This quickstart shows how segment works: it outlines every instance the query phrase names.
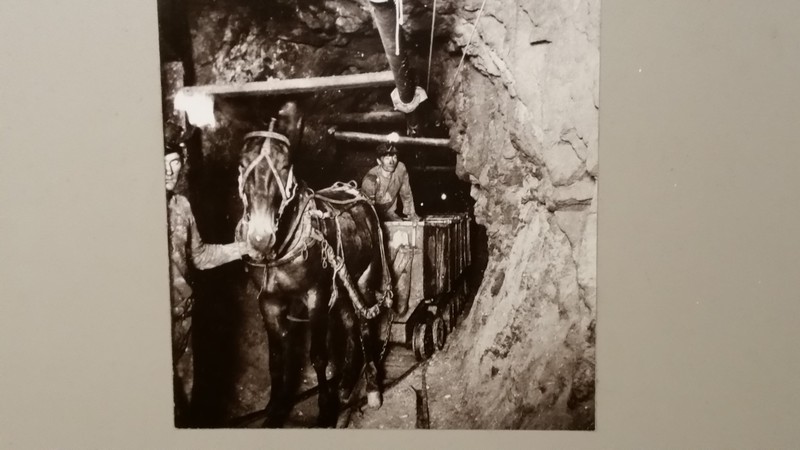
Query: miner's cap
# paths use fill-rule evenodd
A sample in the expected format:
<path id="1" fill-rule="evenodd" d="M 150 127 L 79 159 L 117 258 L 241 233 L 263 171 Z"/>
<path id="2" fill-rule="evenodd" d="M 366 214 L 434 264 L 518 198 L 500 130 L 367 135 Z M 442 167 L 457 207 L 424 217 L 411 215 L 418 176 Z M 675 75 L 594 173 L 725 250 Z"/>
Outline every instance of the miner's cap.
<path id="1" fill-rule="evenodd" d="M 378 156 L 383 156 L 391 154 L 397 154 L 396 144 L 399 140 L 399 135 L 396 133 L 392 133 L 387 136 L 388 142 L 385 142 L 378 145 L 376 149 Z"/>
<path id="2" fill-rule="evenodd" d="M 166 156 L 175 152 L 183 158 L 186 147 L 186 143 L 194 134 L 197 130 L 195 126 L 190 126 L 181 132 L 177 127 L 168 127 L 165 132 L 164 155 Z"/>
<path id="3" fill-rule="evenodd" d="M 382 143 L 377 146 L 376 150 L 377 156 L 381 157 L 382 156 L 390 155 L 398 153 L 397 149 L 394 144 L 388 143 Z"/>
<path id="4" fill-rule="evenodd" d="M 164 156 L 166 156 L 174 153 L 179 155 L 179 156 L 183 157 L 183 149 L 185 148 L 185 144 L 181 143 L 167 142 L 164 146 Z"/>

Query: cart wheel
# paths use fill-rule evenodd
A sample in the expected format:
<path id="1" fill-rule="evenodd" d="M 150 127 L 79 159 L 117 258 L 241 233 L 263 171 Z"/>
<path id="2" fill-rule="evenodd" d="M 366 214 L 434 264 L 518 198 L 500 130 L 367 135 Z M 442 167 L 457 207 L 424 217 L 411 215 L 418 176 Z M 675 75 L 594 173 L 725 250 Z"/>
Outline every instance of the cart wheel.
<path id="1" fill-rule="evenodd" d="M 428 324 L 428 328 L 430 331 L 432 342 L 435 345 L 436 349 L 441 350 L 444 346 L 447 336 L 447 332 L 444 321 L 441 316 L 437 315 L 430 315 L 427 319 Z"/>
<path id="2" fill-rule="evenodd" d="M 422 361 L 430 357 L 433 352 L 433 346 L 432 337 L 428 321 L 423 321 L 415 325 L 412 338 L 412 345 L 415 357 L 418 361 Z"/>

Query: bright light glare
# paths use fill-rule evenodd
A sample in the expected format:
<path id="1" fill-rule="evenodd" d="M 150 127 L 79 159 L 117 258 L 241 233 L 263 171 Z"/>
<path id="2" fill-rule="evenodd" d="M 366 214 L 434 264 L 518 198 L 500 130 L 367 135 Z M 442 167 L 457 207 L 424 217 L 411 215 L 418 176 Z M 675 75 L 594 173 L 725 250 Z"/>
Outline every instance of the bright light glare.
<path id="1" fill-rule="evenodd" d="M 214 100 L 211 96 L 200 93 L 190 93 L 184 90 L 180 90 L 175 96 L 174 101 L 174 109 L 187 113 L 187 118 L 192 125 L 200 127 L 213 127 L 217 124 L 214 115 Z"/>
<path id="2" fill-rule="evenodd" d="M 447 198 L 447 195 L 444 193 L 441 194 L 441 199 L 444 200 L 448 199 Z"/>
<path id="3" fill-rule="evenodd" d="M 400 138 L 399 134 L 395 132 L 391 132 L 387 137 L 388 142 L 391 143 L 395 143 L 399 142 L 399 138 Z"/>

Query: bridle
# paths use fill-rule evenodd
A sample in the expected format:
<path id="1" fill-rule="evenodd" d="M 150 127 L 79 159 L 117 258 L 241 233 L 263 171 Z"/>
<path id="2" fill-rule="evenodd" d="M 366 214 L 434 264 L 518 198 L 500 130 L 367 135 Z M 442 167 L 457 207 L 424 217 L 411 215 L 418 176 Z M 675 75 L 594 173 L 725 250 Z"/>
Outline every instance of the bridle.
<path id="1" fill-rule="evenodd" d="M 236 239 L 247 243 L 246 230 L 249 225 L 250 215 L 248 211 L 249 203 L 244 191 L 246 182 L 255 169 L 262 161 L 266 161 L 269 168 L 278 186 L 282 199 L 275 220 L 276 228 L 284 211 L 291 201 L 296 197 L 298 184 L 293 173 L 293 167 L 290 166 L 285 186 L 271 157 L 272 145 L 272 140 L 276 140 L 287 147 L 291 144 L 286 136 L 272 131 L 258 131 L 245 134 L 245 141 L 252 138 L 264 138 L 259 153 L 245 169 L 240 168 L 240 173 L 238 179 L 238 191 L 243 207 L 243 214 L 236 231 Z"/>
<path id="2" fill-rule="evenodd" d="M 249 176 L 262 160 L 266 160 L 267 164 L 273 175 L 278 186 L 282 198 L 277 217 L 279 218 L 285 208 L 294 197 L 296 193 L 297 183 L 293 174 L 293 168 L 291 165 L 289 171 L 285 187 L 270 155 L 272 149 L 271 140 L 275 139 L 289 147 L 289 141 L 286 136 L 270 131 L 258 131 L 249 133 L 245 137 L 245 141 L 252 138 L 261 137 L 265 138 L 258 155 L 244 170 L 240 169 L 240 173 L 238 183 L 239 194 L 244 206 L 246 214 L 248 203 L 247 198 L 244 192 L 245 183 Z"/>

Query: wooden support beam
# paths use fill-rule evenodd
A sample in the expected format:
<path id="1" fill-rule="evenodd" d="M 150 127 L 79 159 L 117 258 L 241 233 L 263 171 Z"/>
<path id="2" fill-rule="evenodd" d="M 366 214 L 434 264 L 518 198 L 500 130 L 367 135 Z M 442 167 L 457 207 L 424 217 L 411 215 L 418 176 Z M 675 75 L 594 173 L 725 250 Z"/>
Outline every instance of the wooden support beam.
<path id="1" fill-rule="evenodd" d="M 194 95 L 198 94 L 211 96 L 256 95 L 279 95 L 315 92 L 325 90 L 350 89 L 370 87 L 390 87 L 395 85 L 392 71 L 370 73 L 290 79 L 273 79 L 265 81 L 235 84 L 188 86 L 183 88 L 182 92 L 187 95 Z"/>
<path id="2" fill-rule="evenodd" d="M 451 173 L 455 174 L 456 166 L 452 165 L 430 166 L 405 166 L 409 172 L 426 172 Z M 310 161 L 302 161 L 302 162 L 295 163 L 296 168 L 298 166 L 302 168 L 310 168 L 314 169 L 325 163 Z M 375 167 L 375 164 L 367 165 L 369 164 L 347 164 L 346 167 L 350 169 L 360 169 L 365 171 Z"/>
<path id="3" fill-rule="evenodd" d="M 374 143 L 372 144 L 387 143 L 391 141 L 387 135 L 356 132 L 340 131 L 333 131 L 334 139 L 347 142 Z M 424 146 L 445 148 L 449 148 L 450 144 L 449 139 L 417 137 L 412 137 L 400 136 L 396 142 L 399 145 L 407 145 Z"/>
<path id="4" fill-rule="evenodd" d="M 451 173 L 455 174 L 456 170 L 456 166 L 405 166 L 411 172 L 440 172 Z"/>
<path id="5" fill-rule="evenodd" d="M 405 113 L 394 111 L 376 111 L 378 112 L 356 113 L 347 113 L 324 116 L 320 119 L 324 123 L 339 125 L 344 124 L 403 124 L 406 120 Z"/>

